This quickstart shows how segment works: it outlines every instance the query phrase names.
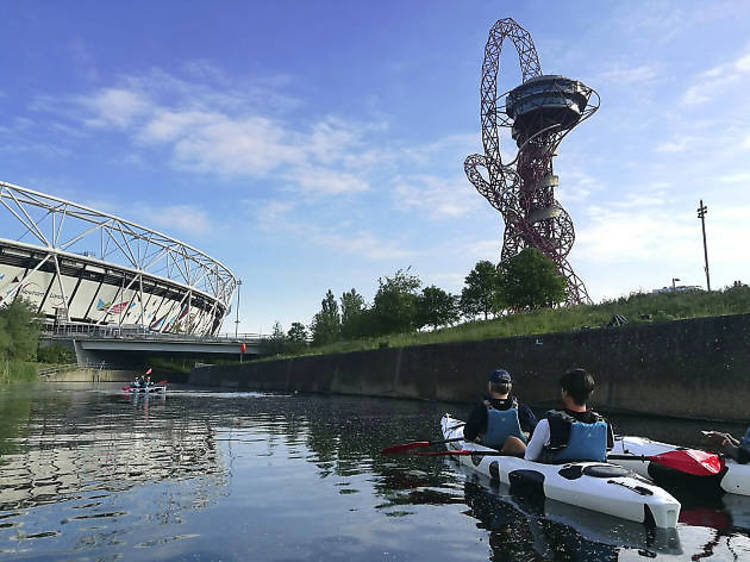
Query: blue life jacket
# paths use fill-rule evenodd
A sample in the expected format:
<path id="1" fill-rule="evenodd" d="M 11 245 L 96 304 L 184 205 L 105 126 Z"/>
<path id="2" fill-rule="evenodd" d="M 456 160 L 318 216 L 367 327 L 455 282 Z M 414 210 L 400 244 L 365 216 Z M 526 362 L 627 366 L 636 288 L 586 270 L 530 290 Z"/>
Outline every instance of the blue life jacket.
<path id="1" fill-rule="evenodd" d="M 547 447 L 547 457 L 550 462 L 592 461 L 605 462 L 606 458 L 608 425 L 601 416 L 592 412 L 595 420 L 593 423 L 584 423 L 562 411 L 554 410 L 547 413 L 546 417 L 550 428 L 550 443 Z"/>
<path id="2" fill-rule="evenodd" d="M 749 426 L 742 440 L 741 441 L 740 447 L 747 449 L 749 453 L 750 451 L 750 428 Z"/>
<path id="3" fill-rule="evenodd" d="M 747 464 L 750 460 L 750 428 L 749 426 L 743 438 L 740 443 L 739 448 L 738 457 L 737 459 L 740 464 Z"/>
<path id="4" fill-rule="evenodd" d="M 481 441 L 483 445 L 497 449 L 501 449 L 506 439 L 510 436 L 514 436 L 526 443 L 526 439 L 523 434 L 520 424 L 518 413 L 518 403 L 516 398 L 514 397 L 510 408 L 506 410 L 499 410 L 492 407 L 488 400 L 484 402 L 487 409 L 487 429 L 485 433 L 480 435 Z"/>

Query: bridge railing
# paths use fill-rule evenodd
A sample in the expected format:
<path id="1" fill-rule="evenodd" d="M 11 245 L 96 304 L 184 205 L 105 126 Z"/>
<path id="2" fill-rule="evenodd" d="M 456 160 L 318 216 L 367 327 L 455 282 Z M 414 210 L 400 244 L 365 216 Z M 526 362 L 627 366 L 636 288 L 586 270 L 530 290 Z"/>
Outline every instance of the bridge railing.
<path id="1" fill-rule="evenodd" d="M 153 332 L 141 326 L 113 325 L 101 325 L 77 323 L 58 323 L 57 325 L 47 324 L 42 325 L 42 333 L 44 337 L 52 339 L 87 338 L 96 338 L 131 339 L 161 341 L 180 341 L 210 343 L 226 343 L 230 342 L 245 343 L 256 343 L 268 338 L 266 335 L 257 333 L 219 334 L 212 336 L 200 336 Z"/>

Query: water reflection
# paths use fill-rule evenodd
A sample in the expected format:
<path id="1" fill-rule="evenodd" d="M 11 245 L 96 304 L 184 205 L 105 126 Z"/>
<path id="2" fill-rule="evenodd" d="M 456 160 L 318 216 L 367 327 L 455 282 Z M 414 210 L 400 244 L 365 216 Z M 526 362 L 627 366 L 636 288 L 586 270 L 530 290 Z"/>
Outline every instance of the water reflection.
<path id="1" fill-rule="evenodd" d="M 634 549 L 644 556 L 655 558 L 657 554 L 682 554 L 678 532 L 674 529 L 647 530 L 644 526 L 604 515 L 577 509 L 569 505 L 553 501 L 529 502 L 521 498 L 510 496 L 505 486 L 493 493 L 470 479 L 465 484 L 466 503 L 471 509 L 466 513 L 478 519 L 481 526 L 489 531 L 492 550 L 491 560 L 518 560 L 519 553 L 531 550 L 542 559 L 554 557 L 570 560 L 617 560 L 622 547 Z"/>
<path id="2" fill-rule="evenodd" d="M 750 553 L 746 522 L 750 513 L 747 503 L 695 504 L 684 511 L 683 526 L 671 533 L 647 533 L 644 527 L 550 502 L 534 505 L 511 496 L 441 458 L 381 457 L 378 452 L 387 445 L 437 436 L 438 421 L 446 409 L 461 414 L 453 405 L 340 397 L 223 393 L 180 388 L 165 395 L 123 394 L 112 386 L 48 385 L 0 395 L 3 425 L 0 435 L 0 509 L 0 551 L 6 555 L 145 559 L 191 557 L 203 559 L 312 560 L 546 560 L 622 559 L 683 554 L 731 559 L 731 551 Z"/>

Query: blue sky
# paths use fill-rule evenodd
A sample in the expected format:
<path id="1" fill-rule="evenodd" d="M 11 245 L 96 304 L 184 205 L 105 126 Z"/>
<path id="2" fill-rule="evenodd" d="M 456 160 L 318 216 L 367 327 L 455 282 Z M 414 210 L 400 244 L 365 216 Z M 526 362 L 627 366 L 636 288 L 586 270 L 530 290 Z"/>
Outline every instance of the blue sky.
<path id="1" fill-rule="evenodd" d="M 490 26 L 501 17 L 513 17 L 532 34 L 544 72 L 580 79 L 601 93 L 601 110 L 564 139 L 554 166 L 561 182 L 556 195 L 575 221 L 577 238 L 569 259 L 595 300 L 668 285 L 675 276 L 685 284 L 704 285 L 700 224 L 694 213 L 700 197 L 709 205 L 707 227 L 713 287 L 750 280 L 750 9 L 747 2 L 320 2 L 7 2 L 0 5 L 0 159 L 2 180 L 97 207 L 173 235 L 222 260 L 243 280 L 240 331 L 269 331 L 274 321 L 309 323 L 329 287 L 338 295 L 354 286 L 370 301 L 381 277 L 409 265 L 425 282 L 459 293 L 465 275 L 479 259 L 499 259 L 502 219 L 464 178 L 463 159 L 480 150 L 479 83 L 483 50 Z M 519 84 L 516 53 L 507 45 L 502 58 L 501 90 Z"/>

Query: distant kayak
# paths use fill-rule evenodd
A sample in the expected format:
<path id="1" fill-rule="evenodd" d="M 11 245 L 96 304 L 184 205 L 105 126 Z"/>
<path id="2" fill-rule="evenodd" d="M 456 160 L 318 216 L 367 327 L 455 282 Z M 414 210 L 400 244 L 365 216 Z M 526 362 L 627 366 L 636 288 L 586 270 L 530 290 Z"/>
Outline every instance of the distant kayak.
<path id="1" fill-rule="evenodd" d="M 617 464 L 651 479 L 659 485 L 670 488 L 685 488 L 693 492 L 699 492 L 705 495 L 726 493 L 750 496 L 750 464 L 741 464 L 730 458 L 723 459 L 724 467 L 718 474 L 709 476 L 696 476 L 682 473 L 649 461 L 636 458 L 632 460 L 621 460 L 611 461 Z M 611 454 L 616 455 L 652 456 L 683 449 L 679 446 L 650 440 L 646 438 L 631 436 L 617 437 Z"/>
<path id="2" fill-rule="evenodd" d="M 167 388 L 166 384 L 161 386 L 139 387 L 130 386 L 127 391 L 134 393 L 144 393 L 165 392 Z"/>
<path id="3" fill-rule="evenodd" d="M 491 449 L 472 442 L 460 440 L 446 444 L 449 451 L 469 450 L 478 454 L 456 456 L 461 463 L 490 478 L 510 486 L 511 492 L 524 496 L 538 496 L 655 527 L 672 528 L 677 525 L 681 504 L 669 493 L 644 478 L 613 464 L 597 462 L 577 462 L 562 464 L 547 464 L 529 461 L 517 457 L 500 455 Z M 441 428 L 445 439 L 463 438 L 463 423 L 446 414 L 441 421 Z"/>

